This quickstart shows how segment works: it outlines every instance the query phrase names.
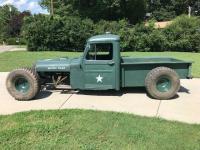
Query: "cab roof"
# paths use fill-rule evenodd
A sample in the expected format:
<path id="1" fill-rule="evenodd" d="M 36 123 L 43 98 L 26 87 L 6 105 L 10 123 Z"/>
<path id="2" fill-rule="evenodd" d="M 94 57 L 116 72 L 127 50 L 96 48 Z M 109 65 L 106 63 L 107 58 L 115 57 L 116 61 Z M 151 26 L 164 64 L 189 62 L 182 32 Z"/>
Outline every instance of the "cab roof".
<path id="1" fill-rule="evenodd" d="M 117 35 L 112 34 L 108 33 L 105 34 L 99 35 L 97 35 L 92 37 L 88 39 L 88 42 L 95 42 L 110 41 L 119 41 L 120 39 L 121 38 Z"/>

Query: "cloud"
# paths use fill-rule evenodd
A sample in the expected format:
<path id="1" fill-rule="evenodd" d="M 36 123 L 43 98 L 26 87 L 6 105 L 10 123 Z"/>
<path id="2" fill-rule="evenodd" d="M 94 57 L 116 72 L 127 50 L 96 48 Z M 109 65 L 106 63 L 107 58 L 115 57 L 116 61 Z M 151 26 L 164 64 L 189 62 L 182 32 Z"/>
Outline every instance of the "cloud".
<path id="1" fill-rule="evenodd" d="M 48 14 L 47 10 L 43 10 L 39 4 L 37 3 L 39 2 L 33 1 L 32 1 L 27 4 L 27 8 L 28 10 L 32 10 L 33 13 L 41 13 Z"/>
<path id="2" fill-rule="evenodd" d="M 11 6 L 14 2 L 14 0 L 2 0 L 0 1 L 1 3 L 0 4 L 1 6 L 11 4 Z"/>
<path id="3" fill-rule="evenodd" d="M 43 13 L 47 14 L 48 13 L 47 10 L 42 9 L 38 2 L 40 0 L 0 0 L 0 6 L 7 5 L 9 5 L 7 4 L 13 5 L 19 9 L 20 11 L 29 10 L 33 13 Z"/>
<path id="4" fill-rule="evenodd" d="M 27 4 L 28 2 L 28 0 L 18 0 L 16 3 L 17 8 L 18 7 L 22 7 L 22 6 Z"/>
<path id="5" fill-rule="evenodd" d="M 28 9 L 32 10 L 33 9 L 38 9 L 39 6 L 37 2 L 30 2 L 28 5 Z"/>

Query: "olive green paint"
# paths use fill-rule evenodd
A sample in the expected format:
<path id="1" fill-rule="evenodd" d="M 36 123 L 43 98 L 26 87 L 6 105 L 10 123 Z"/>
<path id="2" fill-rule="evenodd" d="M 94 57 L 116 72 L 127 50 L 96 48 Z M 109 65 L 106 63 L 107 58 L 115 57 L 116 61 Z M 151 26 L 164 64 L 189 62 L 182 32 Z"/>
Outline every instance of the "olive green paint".
<path id="1" fill-rule="evenodd" d="M 156 86 L 157 90 L 161 92 L 167 92 L 172 88 L 172 84 L 170 79 L 167 77 L 162 77 L 157 81 Z"/>
<path id="2" fill-rule="evenodd" d="M 27 79 L 23 77 L 20 77 L 16 79 L 13 84 L 15 85 L 16 92 L 17 91 L 21 93 L 27 93 L 30 88 L 30 84 Z"/>
<path id="3" fill-rule="evenodd" d="M 187 78 L 191 78 L 191 68 L 192 62 L 187 62 L 171 58 L 161 57 L 145 57 L 141 58 L 121 57 L 120 54 L 120 40 L 119 36 L 111 34 L 103 34 L 105 35 L 100 35 L 92 37 L 88 39 L 85 50 L 83 54 L 80 58 L 76 58 L 70 59 L 66 58 L 62 58 L 50 60 L 41 60 L 36 63 L 36 69 L 39 74 L 43 74 L 45 72 L 57 73 L 60 72 L 70 72 L 70 84 L 73 89 L 92 90 L 106 90 L 111 89 L 120 90 L 121 87 L 140 87 L 144 86 L 144 82 L 147 75 L 151 70 L 157 67 L 162 67 L 160 66 L 168 67 L 175 70 L 178 74 L 181 79 Z M 89 46 L 92 44 L 97 44 L 100 43 L 112 43 L 113 47 L 113 56 L 112 60 L 86 60 L 86 56 L 89 50 Z"/>

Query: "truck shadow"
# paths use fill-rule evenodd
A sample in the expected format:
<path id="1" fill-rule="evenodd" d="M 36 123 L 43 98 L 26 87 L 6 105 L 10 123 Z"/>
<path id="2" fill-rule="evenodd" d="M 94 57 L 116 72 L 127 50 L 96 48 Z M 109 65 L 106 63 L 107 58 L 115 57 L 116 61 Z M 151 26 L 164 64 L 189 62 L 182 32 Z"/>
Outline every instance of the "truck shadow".
<path id="1" fill-rule="evenodd" d="M 184 93 L 190 94 L 190 90 L 182 86 L 181 85 L 179 92 Z"/>
<path id="2" fill-rule="evenodd" d="M 32 100 L 38 100 L 42 99 L 47 98 L 52 95 L 53 92 L 48 90 L 43 90 L 39 92 L 38 95 Z"/>
<path id="3" fill-rule="evenodd" d="M 123 96 L 125 94 L 146 94 L 149 98 L 154 99 L 145 91 L 147 90 L 143 87 L 135 88 L 124 88 L 119 91 L 111 90 L 100 91 L 86 90 L 82 91 L 84 90 L 77 91 L 71 90 L 60 90 L 60 93 L 63 94 L 73 94 L 84 95 L 101 96 Z M 45 89 L 47 90 L 42 90 L 35 98 L 34 100 L 37 100 L 47 98 L 53 93 L 52 89 Z M 185 88 L 186 87 L 181 86 L 179 92 L 180 93 L 185 93 L 190 94 L 190 93 L 189 89 Z M 180 96 L 178 95 L 177 95 L 173 98 L 169 100 L 174 100 L 178 98 Z M 156 100 L 155 98 L 154 100 Z"/>
<path id="4" fill-rule="evenodd" d="M 87 95 L 100 96 L 121 96 L 125 94 L 145 94 L 150 98 L 155 100 L 157 100 L 153 98 L 149 95 L 144 87 L 139 87 L 135 88 L 124 88 L 119 91 L 112 90 L 102 91 L 89 91 L 91 90 L 85 91 L 79 91 L 75 94 L 83 95 Z M 185 88 L 186 87 L 181 86 L 179 92 L 180 93 L 185 93 L 190 94 L 189 89 Z M 178 93 L 176 96 L 168 100 L 174 100 L 180 97 L 179 96 Z"/>
<path id="5" fill-rule="evenodd" d="M 82 95 L 86 95 L 101 96 L 121 96 L 128 93 L 134 93 L 132 94 L 136 93 L 134 94 L 139 93 L 146 93 L 145 88 L 124 88 L 119 91 L 112 90 L 98 91 L 89 90 L 83 91 L 82 90 L 77 92 L 77 94 Z"/>

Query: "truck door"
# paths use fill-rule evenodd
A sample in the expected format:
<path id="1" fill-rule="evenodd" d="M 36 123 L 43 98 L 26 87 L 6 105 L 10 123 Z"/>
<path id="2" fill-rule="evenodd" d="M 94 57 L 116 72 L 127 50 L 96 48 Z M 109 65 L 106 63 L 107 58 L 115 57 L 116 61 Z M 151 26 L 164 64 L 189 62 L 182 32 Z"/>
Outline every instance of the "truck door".
<path id="1" fill-rule="evenodd" d="M 83 65 L 84 77 L 84 83 L 85 89 L 96 90 L 100 90 L 115 89 L 116 74 L 115 71 L 115 63 L 113 55 L 113 43 L 93 43 L 88 46 L 88 49 L 85 56 Z"/>

